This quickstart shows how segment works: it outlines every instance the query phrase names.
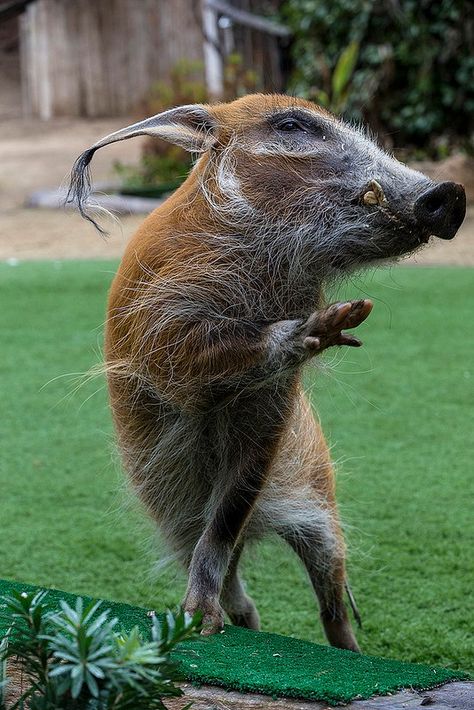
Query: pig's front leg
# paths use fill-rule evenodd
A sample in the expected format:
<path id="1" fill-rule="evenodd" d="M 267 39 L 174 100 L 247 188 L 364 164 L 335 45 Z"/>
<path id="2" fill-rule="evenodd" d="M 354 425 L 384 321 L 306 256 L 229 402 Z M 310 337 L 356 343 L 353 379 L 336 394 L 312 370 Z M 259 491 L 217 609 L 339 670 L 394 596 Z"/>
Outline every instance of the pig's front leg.
<path id="1" fill-rule="evenodd" d="M 373 305 L 369 299 L 335 303 L 312 313 L 306 321 L 281 321 L 269 326 L 270 339 L 274 339 L 274 352 L 275 360 L 279 360 L 281 367 L 291 367 L 300 364 L 329 347 L 339 345 L 358 347 L 362 344 L 360 340 L 351 334 L 342 332 L 346 329 L 354 328 L 361 324 L 371 312 Z"/>

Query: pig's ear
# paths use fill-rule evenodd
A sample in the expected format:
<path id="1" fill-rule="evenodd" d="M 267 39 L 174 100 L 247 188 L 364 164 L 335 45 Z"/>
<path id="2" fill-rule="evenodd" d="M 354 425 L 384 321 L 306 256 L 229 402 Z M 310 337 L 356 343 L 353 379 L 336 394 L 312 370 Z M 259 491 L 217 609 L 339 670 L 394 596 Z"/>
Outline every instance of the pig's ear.
<path id="1" fill-rule="evenodd" d="M 85 211 L 85 204 L 90 195 L 91 187 L 89 165 L 95 152 L 100 148 L 115 142 L 143 135 L 148 135 L 166 140 L 191 152 L 201 153 L 211 148 L 217 141 L 217 123 L 214 117 L 205 106 L 196 104 L 179 107 L 169 110 L 146 119 L 119 130 L 103 138 L 81 154 L 75 163 L 72 170 L 69 190 L 65 201 L 76 203 L 81 215 L 92 223 L 100 232 L 105 233 L 90 215 Z"/>
<path id="2" fill-rule="evenodd" d="M 191 152 L 203 152 L 210 148 L 216 141 L 215 131 L 217 127 L 217 122 L 205 106 L 196 104 L 179 107 L 169 110 L 138 122 L 117 131 L 105 137 L 93 145 L 86 153 L 94 151 L 111 143 L 142 135 L 147 135 L 163 139 L 175 144 Z"/>

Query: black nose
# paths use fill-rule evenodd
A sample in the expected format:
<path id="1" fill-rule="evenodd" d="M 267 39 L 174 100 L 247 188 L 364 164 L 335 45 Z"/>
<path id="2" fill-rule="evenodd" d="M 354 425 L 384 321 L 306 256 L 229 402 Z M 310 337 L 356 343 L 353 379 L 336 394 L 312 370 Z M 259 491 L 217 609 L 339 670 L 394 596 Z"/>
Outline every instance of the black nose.
<path id="1" fill-rule="evenodd" d="M 414 215 L 421 226 L 427 229 L 436 236 L 448 240 L 453 238 L 463 221 L 466 210 L 466 200 L 465 191 L 462 185 L 451 182 L 443 182 L 423 193 L 416 201 L 414 205 Z"/>

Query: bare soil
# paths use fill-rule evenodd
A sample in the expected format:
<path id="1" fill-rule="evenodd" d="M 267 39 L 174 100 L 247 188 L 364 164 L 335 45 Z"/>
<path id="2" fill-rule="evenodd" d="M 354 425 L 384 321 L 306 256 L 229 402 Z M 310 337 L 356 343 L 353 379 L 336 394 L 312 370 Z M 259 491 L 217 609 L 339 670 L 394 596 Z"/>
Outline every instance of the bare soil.
<path id="1" fill-rule="evenodd" d="M 53 188 L 66 183 L 70 169 L 76 157 L 99 138 L 125 125 L 128 119 L 81 120 L 59 119 L 45 123 L 6 116 L 4 111 L 0 127 L 0 260 L 91 258 L 113 258 L 120 257 L 130 236 L 143 219 L 142 215 L 122 216 L 118 225 L 110 224 L 110 239 L 103 240 L 91 226 L 71 211 L 24 208 L 26 197 L 36 189 Z M 474 205 L 470 205 L 464 225 L 452 243 L 433 239 L 433 244 L 408 262 L 421 265 L 434 264 L 474 265 Z M 143 139 L 135 139 L 109 146 L 94 157 L 93 173 L 96 180 L 105 181 L 114 177 L 113 162 L 133 163 L 138 159 Z"/>

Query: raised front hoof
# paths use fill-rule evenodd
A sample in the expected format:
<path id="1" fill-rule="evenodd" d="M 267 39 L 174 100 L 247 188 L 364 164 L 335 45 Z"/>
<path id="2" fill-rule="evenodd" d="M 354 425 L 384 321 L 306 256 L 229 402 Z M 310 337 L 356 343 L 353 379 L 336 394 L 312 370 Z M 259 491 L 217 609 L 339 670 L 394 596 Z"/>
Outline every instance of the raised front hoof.
<path id="1" fill-rule="evenodd" d="M 193 616 L 198 611 L 202 613 L 202 622 L 201 635 L 206 636 L 219 632 L 223 629 L 224 623 L 224 613 L 219 603 L 208 599 L 190 599 L 189 594 L 183 604 L 184 610 Z"/>
<path id="2" fill-rule="evenodd" d="M 312 314 L 303 326 L 303 346 L 310 354 L 314 355 L 329 347 L 336 345 L 342 345 L 358 347 L 363 343 L 353 335 L 343 332 L 343 329 L 355 328 L 363 322 L 371 312 L 373 305 L 369 299 L 354 301 L 336 303 Z"/>

